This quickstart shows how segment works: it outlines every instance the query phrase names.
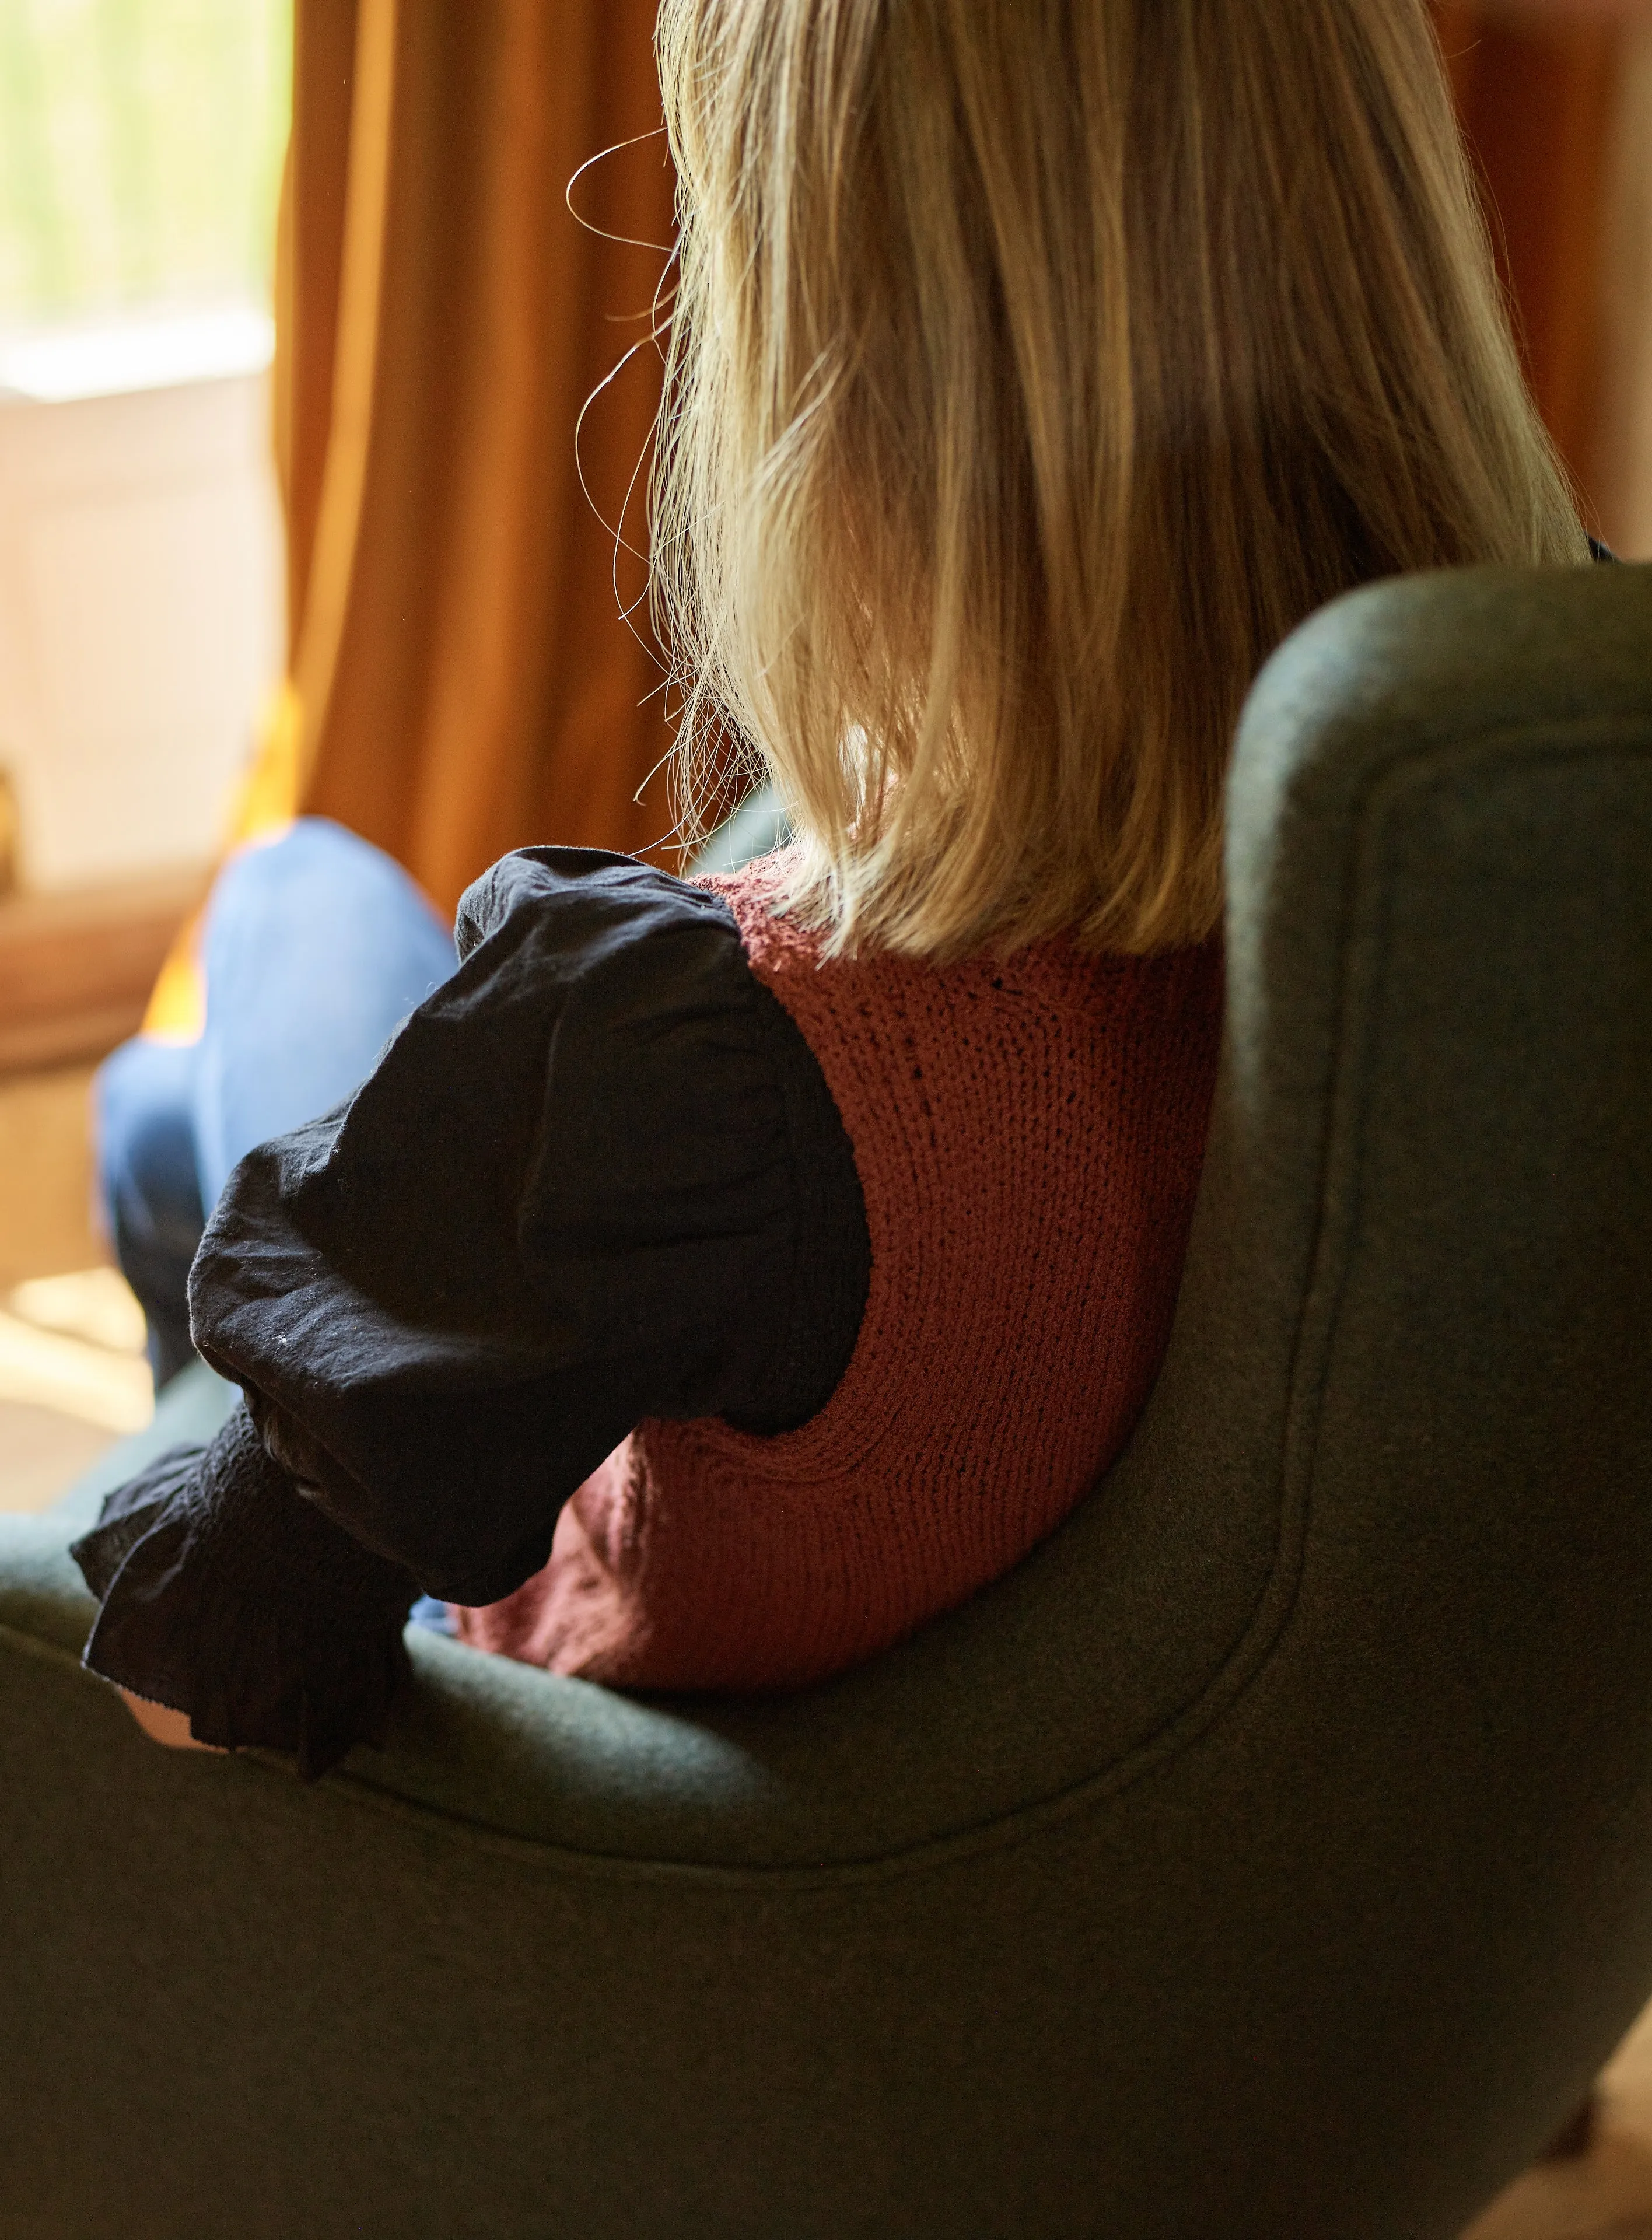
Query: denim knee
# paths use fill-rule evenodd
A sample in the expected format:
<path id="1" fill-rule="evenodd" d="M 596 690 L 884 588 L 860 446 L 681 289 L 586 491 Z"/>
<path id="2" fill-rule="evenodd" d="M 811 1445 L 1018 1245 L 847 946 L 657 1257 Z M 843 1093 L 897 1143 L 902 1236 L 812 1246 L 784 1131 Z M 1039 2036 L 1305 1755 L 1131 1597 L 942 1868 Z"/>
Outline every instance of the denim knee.
<path id="1" fill-rule="evenodd" d="M 150 1357 L 160 1385 L 192 1357 L 188 1332 L 187 1277 L 204 1226 L 190 1103 L 195 1050 L 138 1038 L 119 1048 L 98 1071 L 93 1093 L 96 1181 L 101 1212 L 123 1272 L 144 1309 L 150 1328 Z"/>

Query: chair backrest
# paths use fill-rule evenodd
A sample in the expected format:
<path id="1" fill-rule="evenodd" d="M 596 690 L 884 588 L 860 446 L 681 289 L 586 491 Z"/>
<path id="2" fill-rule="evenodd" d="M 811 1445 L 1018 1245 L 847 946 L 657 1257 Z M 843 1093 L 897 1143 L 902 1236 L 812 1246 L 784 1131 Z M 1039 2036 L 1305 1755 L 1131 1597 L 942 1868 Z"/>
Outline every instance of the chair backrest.
<path id="1" fill-rule="evenodd" d="M 910 2183 L 1010 2189 L 1042 2138 L 1063 2190 L 1047 2228 L 1149 2235 L 1447 2235 L 1543 2141 L 1652 1988 L 1652 570 L 1474 571 L 1376 586 L 1318 616 L 1269 664 L 1243 717 L 1230 787 L 1228 1031 L 1206 1173 L 1170 1356 L 1131 1448 L 1076 1516 L 1014 1574 L 896 1651 L 827 1687 L 772 1704 L 643 1704 L 423 1643 L 423 1711 L 375 1780 L 611 1872 L 669 1870 L 678 1890 L 749 1888 L 749 1979 L 779 1982 L 780 1921 L 825 1884 L 853 1886 L 866 1931 L 903 1940 L 900 1986 L 869 1973 L 863 2031 L 895 2029 L 971 2071 L 999 2126 L 990 2151 L 937 2100 Z M 778 1990 L 742 2027 L 778 2046 L 790 2025 Z M 800 2151 L 777 2117 L 769 2183 L 780 2189 Z M 845 1930 L 844 1983 L 868 1956 Z"/>
<path id="2" fill-rule="evenodd" d="M 1243 721 L 1230 785 L 1229 1030 L 1204 1184 L 1170 1357 L 1131 1449 L 1071 1523 L 1009 1579 L 870 1668 L 796 1700 L 696 1712 L 700 1774 L 715 1781 L 723 1737 L 733 1787 L 706 1831 L 719 1859 L 848 1857 L 933 1840 L 1122 1769 L 1213 1718 L 1267 1657 L 1301 1603 L 1309 1551 L 1349 1563 L 1338 1653 L 1397 1654 L 1392 1614 L 1373 1632 L 1381 1592 L 1430 1612 L 1428 1663 L 1441 1688 L 1498 1587 L 1497 1549 L 1535 1551 L 1554 1499 L 1612 1578 L 1639 1557 L 1648 1480 L 1652 1227 L 1645 1121 L 1652 1099 L 1652 572 L 1627 569 L 1547 574 L 1480 571 L 1396 582 L 1343 600 L 1301 631 L 1264 673 Z M 580 1690 L 576 1733 L 553 1721 L 553 1748 L 590 1750 L 592 1790 L 646 1833 L 656 1798 L 625 1766 L 668 1710 L 623 1705 L 596 1735 Z M 1448 1542 L 1475 1562 L 1475 1593 L 1438 1568 Z M 1540 1669 L 1543 1644 L 1512 1602 L 1523 1668 Z M 911 1734 L 942 1739 L 910 1763 Z"/>
<path id="3" fill-rule="evenodd" d="M 393 1742 L 312 1790 L 243 1765 L 216 1779 L 137 1746 L 83 1684 L 14 1659 L 12 1706 L 43 1859 L 8 1885 L 25 1930 L 4 1950 L 37 1969 L 28 2090 L 82 2126 L 63 2163 L 124 2190 L 145 2165 L 167 2174 L 144 2232 L 216 2231 L 230 2169 L 284 2230 L 354 2230 L 341 2203 L 396 2199 L 397 2230 L 559 2229 L 597 2236 L 1039 2235 L 1039 2240 L 1448 2240 L 1567 2113 L 1652 1982 L 1652 570 L 1469 573 L 1378 586 L 1317 617 L 1269 665 L 1244 717 L 1230 790 L 1229 1028 L 1206 1175 L 1170 1356 L 1130 1450 L 1069 1523 L 1008 1578 L 859 1673 L 770 1704 L 647 1703 L 416 1637 L 417 1677 Z M 37 1563 L 7 1572 L 10 1622 L 82 1638 L 86 1605 L 44 1532 Z M 130 2047 L 150 2043 L 158 1983 L 189 2087 L 134 2098 Z M 66 1720 L 98 1777 L 64 1782 Z M 77 1997 L 29 1956 L 82 1970 Z M 177 2213 L 183 2168 L 206 2210 Z M 97 1869 L 89 1906 L 63 1863 Z"/>

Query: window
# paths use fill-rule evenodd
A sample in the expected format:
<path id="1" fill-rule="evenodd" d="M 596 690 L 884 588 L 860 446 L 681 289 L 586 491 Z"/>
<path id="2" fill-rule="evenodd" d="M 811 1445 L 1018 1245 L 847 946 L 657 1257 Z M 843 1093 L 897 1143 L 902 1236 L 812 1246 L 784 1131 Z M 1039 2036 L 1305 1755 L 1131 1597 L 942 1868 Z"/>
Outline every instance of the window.
<path id="1" fill-rule="evenodd" d="M 7 0 L 0 9 L 0 384 L 49 400 L 246 369 L 269 351 L 268 311 L 276 200 L 290 98 L 291 0 Z"/>

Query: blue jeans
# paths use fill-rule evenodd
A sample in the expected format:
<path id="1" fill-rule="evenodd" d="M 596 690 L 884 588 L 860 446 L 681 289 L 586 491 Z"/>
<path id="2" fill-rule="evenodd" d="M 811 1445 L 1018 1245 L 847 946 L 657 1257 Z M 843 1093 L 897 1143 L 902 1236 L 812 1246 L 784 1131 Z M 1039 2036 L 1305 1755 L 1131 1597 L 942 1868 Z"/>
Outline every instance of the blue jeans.
<path id="1" fill-rule="evenodd" d="M 183 1047 L 137 1038 L 116 1051 L 98 1074 L 95 1099 L 97 1186 L 120 1266 L 147 1313 L 157 1389 L 190 1360 L 186 1277 L 207 1217 L 232 1169 L 251 1148 L 331 1109 L 363 1080 L 396 1025 L 456 968 L 452 938 L 407 875 L 382 852 L 333 823 L 305 818 L 275 842 L 237 854 L 218 875 L 201 939 L 207 1012 L 200 1041 Z"/>

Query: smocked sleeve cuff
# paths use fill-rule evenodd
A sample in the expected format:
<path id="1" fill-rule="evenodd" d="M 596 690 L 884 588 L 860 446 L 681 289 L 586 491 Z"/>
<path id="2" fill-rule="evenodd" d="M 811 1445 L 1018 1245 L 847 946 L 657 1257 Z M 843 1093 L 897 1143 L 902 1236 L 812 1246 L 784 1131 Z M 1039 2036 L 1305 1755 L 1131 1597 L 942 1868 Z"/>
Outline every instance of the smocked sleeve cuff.
<path id="1" fill-rule="evenodd" d="M 418 1588 L 408 1570 L 362 1546 L 308 1500 L 264 1450 L 243 1404 L 206 1449 L 173 1448 L 105 1502 L 98 1524 L 70 1549 L 101 1608 L 83 1654 L 87 1668 L 145 1699 L 187 1714 L 194 1738 L 227 1750 L 252 1744 L 295 1752 L 305 1777 L 318 1778 L 359 1742 L 381 1742 L 393 1697 L 409 1666 L 402 1630 Z"/>

